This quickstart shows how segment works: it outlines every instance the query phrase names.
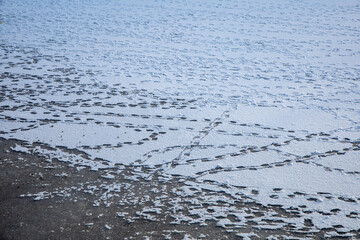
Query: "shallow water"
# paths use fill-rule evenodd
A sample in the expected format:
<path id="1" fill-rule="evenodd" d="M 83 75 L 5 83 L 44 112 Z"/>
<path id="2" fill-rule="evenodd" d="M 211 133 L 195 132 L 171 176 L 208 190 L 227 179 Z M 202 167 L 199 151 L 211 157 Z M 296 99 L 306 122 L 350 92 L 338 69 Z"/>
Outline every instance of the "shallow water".
<path id="1" fill-rule="evenodd" d="M 241 196 L 265 206 L 281 206 L 285 211 L 296 212 L 297 217 L 291 218 L 268 214 L 269 222 L 264 222 L 262 218 L 254 218 L 260 228 L 283 229 L 285 225 L 293 226 L 294 231 L 317 232 L 323 229 L 330 229 L 329 236 L 351 236 L 351 231 L 360 229 L 359 213 L 360 189 L 359 147 L 360 95 L 360 5 L 355 1 L 258 1 L 134 1 L 130 2 L 106 1 L 33 1 L 29 3 L 21 1 L 0 1 L 0 8 L 0 94 L 0 138 L 21 140 L 29 143 L 12 150 L 27 152 L 35 151 L 49 159 L 58 159 L 76 167 L 83 166 L 106 172 L 106 177 L 113 178 L 125 168 L 148 169 L 136 171 L 139 176 L 148 179 L 160 175 L 168 179 L 179 177 L 194 190 L 182 192 L 183 196 L 191 199 L 203 189 L 226 193 L 235 199 Z M 221 226 L 234 231 L 246 221 L 227 198 L 228 208 L 217 209 L 215 213 L 228 217 L 235 214 L 237 219 L 225 221 L 198 209 L 193 220 L 188 216 L 175 216 L 176 221 L 203 222 L 211 217 Z M 209 201 L 213 206 L 220 196 L 214 195 Z"/>

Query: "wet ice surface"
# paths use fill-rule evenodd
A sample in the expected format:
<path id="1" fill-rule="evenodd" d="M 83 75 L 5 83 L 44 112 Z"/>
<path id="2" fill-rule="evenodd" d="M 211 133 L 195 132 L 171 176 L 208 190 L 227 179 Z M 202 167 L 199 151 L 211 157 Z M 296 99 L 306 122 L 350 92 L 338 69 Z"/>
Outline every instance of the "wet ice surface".
<path id="1" fill-rule="evenodd" d="M 67 162 L 74 167 L 88 166 L 110 178 L 131 167 L 137 176 L 147 180 L 160 175 L 166 180 L 181 179 L 187 187 L 176 190 L 179 196 L 172 204 L 179 207 L 169 213 L 174 219 L 174 223 L 183 222 L 206 224 L 206 220 L 214 220 L 225 229 L 235 232 L 243 226 L 249 225 L 265 229 L 290 229 L 292 233 L 310 234 L 326 228 L 328 236 L 349 235 L 360 228 L 359 202 L 360 198 L 360 126 L 360 5 L 355 1 L 227 1 L 134 1 L 127 3 L 114 1 L 100 2 L 33 1 L 29 4 L 21 1 L 1 1 L 0 84 L 0 132 L 2 138 L 26 141 L 27 145 L 16 147 L 14 151 L 35 152 L 41 155 Z M 243 200 L 261 205 L 267 211 L 257 214 L 236 203 Z M 156 221 L 159 208 L 155 205 L 151 210 L 145 207 L 139 215 Z M 183 201 L 195 201 L 192 209 L 183 212 Z M 111 195 L 118 190 L 115 182 L 113 186 L 102 186 Z M 28 193 L 38 200 L 53 193 Z M 114 204 L 104 195 L 96 204 Z M 151 200 L 160 204 L 163 198 L 160 193 Z M 285 212 L 281 215 L 270 206 L 276 206 Z M 124 184 L 124 188 L 132 189 L 131 185 Z"/>

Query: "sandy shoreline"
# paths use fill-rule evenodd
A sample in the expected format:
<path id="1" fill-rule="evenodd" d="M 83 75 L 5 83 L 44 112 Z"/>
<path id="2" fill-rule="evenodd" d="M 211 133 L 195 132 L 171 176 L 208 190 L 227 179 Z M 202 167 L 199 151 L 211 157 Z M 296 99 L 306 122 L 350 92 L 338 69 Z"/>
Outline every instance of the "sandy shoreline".
<path id="1" fill-rule="evenodd" d="M 141 239 L 147 237 L 151 239 L 183 239 L 187 237 L 194 239 L 240 239 L 248 237 L 252 239 L 262 239 L 273 236 L 320 239 L 336 229 L 324 229 L 316 233 L 310 234 L 305 227 L 302 232 L 292 229 L 290 225 L 281 229 L 260 229 L 249 217 L 246 225 L 231 230 L 217 226 L 215 221 L 208 221 L 204 224 L 190 224 L 186 221 L 178 224 L 173 223 L 175 214 L 171 210 L 173 198 L 178 197 L 172 190 L 176 189 L 181 190 L 185 183 L 180 179 L 166 180 L 154 178 L 150 181 L 139 178 L 135 181 L 131 179 L 133 169 L 129 168 L 115 178 L 109 179 L 102 177 L 102 171 L 91 171 L 87 168 L 77 170 L 66 163 L 54 160 L 49 161 L 36 154 L 27 154 L 12 150 L 16 144 L 21 144 L 21 141 L 1 139 L 0 144 L 1 171 L 0 204 L 0 239 L 22 239 L 30 237 L 31 239 Z M 265 207 L 255 203 L 247 202 L 241 202 L 238 198 L 237 208 L 242 208 L 259 216 L 265 216 L 267 211 L 278 211 L 279 216 L 286 217 L 295 217 L 289 212 L 285 212 L 279 207 Z M 179 210 L 186 216 L 191 217 L 186 209 L 192 206 L 192 202 L 196 197 L 184 197 L 181 202 L 182 206 Z M 159 211 L 149 211 L 147 215 L 140 211 L 146 206 L 153 207 L 161 194 L 165 194 Z M 224 192 L 209 191 L 204 189 L 203 195 L 224 195 Z M 117 184 L 126 184 L 127 188 L 108 188 Z M 360 237 L 359 232 L 351 231 L 356 238 Z M 218 201 L 218 205 L 226 207 L 227 203 Z M 95 191 L 90 191 L 85 185 L 91 185 Z M 126 203 L 122 202 L 124 195 L 130 201 Z M 211 210 L 211 206 L 204 204 L 203 208 Z M 345 235 L 343 239 L 354 239 Z M 307 224 L 312 225 L 310 220 Z"/>
<path id="2" fill-rule="evenodd" d="M 0 144 L 1 183 L 0 192 L 1 200 L 0 217 L 0 239 L 105 239 L 140 239 L 149 236 L 155 239 L 164 238 L 168 235 L 175 239 L 183 239 L 185 235 L 191 235 L 199 237 L 202 233 L 215 239 L 231 238 L 229 234 L 210 223 L 208 227 L 201 227 L 197 225 L 188 225 L 184 224 L 176 225 L 169 224 L 172 219 L 165 215 L 161 217 L 164 221 L 149 221 L 136 215 L 136 211 L 140 210 L 147 204 L 120 205 L 116 203 L 116 197 L 107 200 L 115 202 L 107 206 L 102 202 L 96 207 L 93 203 L 100 199 L 104 190 L 101 186 L 122 181 L 128 184 L 133 184 L 136 189 L 145 191 L 144 189 L 155 186 L 149 182 L 130 181 L 123 179 L 106 179 L 101 177 L 101 172 L 90 171 L 86 168 L 79 171 L 65 163 L 57 161 L 48 162 L 35 154 L 31 155 L 10 150 L 16 141 L 1 139 Z M 67 196 L 47 195 L 42 196 L 43 201 L 34 200 L 36 196 L 24 197 L 24 194 L 42 192 L 56 192 L 56 189 L 69 189 Z M 68 188 L 90 182 L 99 187 L 99 191 L 91 194 L 85 192 L 84 189 L 72 191 Z M 168 189 L 180 186 L 170 183 L 166 183 Z M 127 213 L 138 219 L 132 221 L 128 220 Z M 121 216 L 120 212 L 126 214 L 127 220 Z M 141 192 L 138 192 L 134 199 L 140 197 Z"/>

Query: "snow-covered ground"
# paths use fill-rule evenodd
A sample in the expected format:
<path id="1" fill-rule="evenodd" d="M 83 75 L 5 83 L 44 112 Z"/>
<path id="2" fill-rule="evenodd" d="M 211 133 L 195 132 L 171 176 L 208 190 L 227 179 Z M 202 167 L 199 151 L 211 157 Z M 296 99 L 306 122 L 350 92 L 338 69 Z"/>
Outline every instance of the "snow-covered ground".
<path id="1" fill-rule="evenodd" d="M 146 172 L 138 171 L 139 176 L 151 179 L 154 174 L 170 179 L 176 177 L 184 180 L 191 190 L 179 190 L 184 198 L 191 199 L 204 188 L 218 193 L 205 201 L 215 208 L 213 216 L 202 208 L 193 209 L 196 220 L 189 220 L 189 216 L 174 216 L 175 221 L 204 222 L 211 217 L 225 228 L 235 229 L 248 221 L 231 201 L 244 198 L 264 206 L 279 206 L 286 212 L 296 212 L 298 217 L 290 218 L 269 212 L 267 216 L 252 219 L 261 228 L 281 229 L 286 225 L 291 225 L 294 231 L 318 232 L 322 229 L 335 229 L 328 235 L 350 234 L 360 228 L 360 5 L 358 1 L 277 1 L 273 0 L 237 1 L 94 1 L 42 1 L 0 0 L 0 137 L 26 141 L 28 145 L 15 147 L 16 151 L 35 151 L 51 159 L 56 158 L 75 166 L 89 166 L 94 170 L 113 169 L 107 175 L 121 174 L 123 167 L 148 167 Z M 220 192 L 226 192 L 228 207 L 215 209 L 216 202 L 222 199 Z M 217 217 L 237 216 L 231 223 Z"/>

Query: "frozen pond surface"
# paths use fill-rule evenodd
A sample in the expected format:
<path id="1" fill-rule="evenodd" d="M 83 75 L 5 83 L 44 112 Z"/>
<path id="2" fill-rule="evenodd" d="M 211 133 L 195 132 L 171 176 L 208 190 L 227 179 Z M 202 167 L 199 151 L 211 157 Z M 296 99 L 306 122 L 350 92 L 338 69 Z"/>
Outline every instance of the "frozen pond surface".
<path id="1" fill-rule="evenodd" d="M 245 225 L 266 229 L 290 229 L 288 234 L 297 233 L 303 236 L 326 229 L 326 236 L 351 236 L 360 229 L 360 7 L 359 1 L 131 1 L 40 1 L 0 0 L 0 138 L 24 141 L 12 151 L 28 152 L 67 162 L 73 167 L 86 166 L 101 172 L 108 178 L 123 174 L 124 169 L 133 169 L 133 178 L 149 179 L 160 176 L 166 181 L 178 179 L 186 186 L 176 190 L 180 199 L 173 198 L 171 214 L 176 222 L 206 224 L 206 220 L 215 220 L 219 226 L 235 233 Z M 278 206 L 284 213 L 268 210 L 264 215 L 236 206 L 238 201 L 255 203 L 265 207 Z M 160 193 L 154 199 L 154 208 L 144 207 L 139 216 L 156 221 L 163 197 Z M 111 186 L 102 186 L 108 193 L 93 204 L 119 204 L 106 199 L 120 188 L 134 189 L 129 185 L 114 182 Z M 23 193 L 39 200 L 58 193 Z M 181 201 L 193 201 L 193 208 L 183 211 Z M 216 194 L 199 194 L 205 190 Z M 84 192 L 90 190 L 83 185 Z"/>

